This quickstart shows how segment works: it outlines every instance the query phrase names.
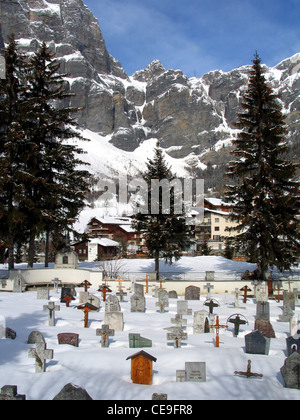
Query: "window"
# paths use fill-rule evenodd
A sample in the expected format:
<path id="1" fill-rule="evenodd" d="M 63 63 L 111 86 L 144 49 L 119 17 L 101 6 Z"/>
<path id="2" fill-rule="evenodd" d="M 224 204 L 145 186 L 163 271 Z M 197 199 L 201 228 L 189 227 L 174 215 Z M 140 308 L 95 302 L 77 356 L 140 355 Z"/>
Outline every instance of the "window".
<path id="1" fill-rule="evenodd" d="M 220 229 L 220 227 L 219 226 L 215 226 L 214 230 L 217 231 L 221 230 Z"/>
<path id="2" fill-rule="evenodd" d="M 220 219 L 219 221 L 219 218 L 215 218 L 215 223 L 219 223 Z"/>

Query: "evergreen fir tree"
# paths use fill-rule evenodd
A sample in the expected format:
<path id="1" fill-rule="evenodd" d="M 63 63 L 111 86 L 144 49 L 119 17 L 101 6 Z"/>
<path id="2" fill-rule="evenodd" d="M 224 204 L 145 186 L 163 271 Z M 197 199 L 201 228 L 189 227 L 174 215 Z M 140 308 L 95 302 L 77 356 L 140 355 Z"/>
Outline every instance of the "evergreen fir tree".
<path id="1" fill-rule="evenodd" d="M 8 249 L 8 261 L 10 269 L 14 268 L 14 250 L 15 244 L 21 236 L 25 235 L 26 230 L 24 225 L 25 217 L 23 210 L 28 201 L 24 185 L 27 181 L 28 175 L 26 164 L 29 151 L 27 147 L 26 136 L 22 123 L 27 104 L 25 92 L 26 68 L 25 58 L 18 52 L 14 36 L 12 35 L 8 46 L 4 51 L 4 55 L 6 63 L 6 79 L 0 80 L 0 224 L 1 238 Z"/>
<path id="2" fill-rule="evenodd" d="M 30 186 L 28 194 L 34 204 L 30 210 L 30 219 L 36 220 L 31 225 L 31 230 L 29 252 L 29 264 L 32 265 L 34 253 L 34 239 L 41 230 L 46 231 L 46 267 L 49 245 L 49 238 L 51 232 L 60 228 L 61 232 L 70 228 L 84 205 L 85 196 L 88 190 L 89 182 L 89 172 L 78 167 L 86 165 L 78 156 L 84 152 L 78 147 L 73 139 L 84 139 L 76 130 L 77 125 L 72 116 L 78 109 L 70 108 L 67 104 L 72 95 L 66 91 L 64 80 L 65 75 L 58 74 L 60 65 L 43 42 L 40 49 L 31 59 L 29 63 L 30 70 L 28 95 L 30 99 L 30 105 L 27 117 L 27 129 L 28 139 L 32 145 L 35 152 L 31 154 L 31 158 L 28 163 L 32 177 L 35 181 L 34 187 Z"/>
<path id="3" fill-rule="evenodd" d="M 233 152 L 237 159 L 229 164 L 226 175 L 234 180 L 238 179 L 238 183 L 227 187 L 226 196 L 228 201 L 234 204 L 234 212 L 232 216 L 237 223 L 237 227 L 231 228 L 238 233 L 233 239 L 236 250 L 247 256 L 250 261 L 256 263 L 263 276 L 268 267 L 276 267 L 280 270 L 289 269 L 296 260 L 299 253 L 299 233 L 296 215 L 299 208 L 299 184 L 294 180 L 296 166 L 283 159 L 283 154 L 287 149 L 285 118 L 282 113 L 278 98 L 266 81 L 260 59 L 256 53 L 250 73 L 248 88 L 243 96 L 242 107 L 244 111 L 238 115 L 239 119 L 236 125 L 240 130 L 237 139 L 233 141 L 235 148 Z"/>
<path id="4" fill-rule="evenodd" d="M 153 195 L 151 189 L 151 181 L 156 180 L 160 181 L 165 180 L 171 182 L 174 178 L 169 168 L 166 163 L 161 149 L 158 142 L 155 151 L 154 159 L 148 159 L 146 172 L 144 173 L 143 178 L 146 182 L 148 187 L 148 212 L 142 211 L 137 212 L 134 216 L 133 225 L 137 231 L 142 232 L 149 252 L 149 255 L 155 259 L 155 268 L 157 280 L 159 278 L 159 259 L 164 258 L 167 263 L 171 264 L 173 259 L 177 260 L 182 256 L 182 251 L 188 248 L 191 244 L 189 227 L 186 224 L 184 214 L 177 214 L 174 210 L 174 205 L 176 197 L 173 187 L 171 188 L 170 195 L 170 204 L 168 213 L 163 206 L 162 190 L 160 187 L 159 198 L 159 202 L 153 203 L 157 199 Z M 156 204 L 158 211 L 151 213 L 151 208 L 155 207 Z"/>

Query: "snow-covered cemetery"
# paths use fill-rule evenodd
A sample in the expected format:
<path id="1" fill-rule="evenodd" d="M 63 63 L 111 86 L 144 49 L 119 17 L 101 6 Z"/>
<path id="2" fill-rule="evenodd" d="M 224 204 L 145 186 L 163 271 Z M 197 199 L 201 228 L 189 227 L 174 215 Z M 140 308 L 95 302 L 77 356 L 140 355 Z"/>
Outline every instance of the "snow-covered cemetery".
<path id="1" fill-rule="evenodd" d="M 212 70 L 200 77 L 188 77 L 180 70 L 166 69 L 158 58 L 129 76 L 120 63 L 108 51 L 97 19 L 83 0 L 0 0 L 0 400 L 101 400 L 103 415 L 129 415 L 133 417 L 163 414 L 197 415 L 195 401 L 220 400 L 300 400 L 300 228 L 299 111 L 300 53 L 289 48 L 283 51 L 293 54 L 271 67 L 266 65 L 256 49 L 251 63 L 228 71 Z M 99 12 L 102 6 L 92 0 L 85 1 Z M 125 10 L 123 5 L 113 11 L 113 17 Z M 174 16 L 181 21 L 182 15 L 175 7 Z"/>

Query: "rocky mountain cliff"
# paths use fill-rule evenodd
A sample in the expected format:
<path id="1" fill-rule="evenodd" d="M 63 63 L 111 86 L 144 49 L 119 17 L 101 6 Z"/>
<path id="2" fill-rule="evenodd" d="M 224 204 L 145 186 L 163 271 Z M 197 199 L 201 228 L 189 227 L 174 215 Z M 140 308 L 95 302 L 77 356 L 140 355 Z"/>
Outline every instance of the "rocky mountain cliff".
<path id="1" fill-rule="evenodd" d="M 99 134 L 99 139 L 104 137 L 115 147 L 126 152 L 134 152 L 144 141 L 155 138 L 159 139 L 168 156 L 184 161 L 187 167 L 196 169 L 208 165 L 224 165 L 228 160 L 231 141 L 237 134 L 233 126 L 240 107 L 241 95 L 247 84 L 247 76 L 250 66 L 244 66 L 226 73 L 220 70 L 211 71 L 200 78 L 188 78 L 179 70 L 168 70 L 156 59 L 143 70 L 138 71 L 129 77 L 125 72 L 119 62 L 109 54 L 97 20 L 81 0 L 0 0 L 0 36 L 6 43 L 10 34 L 14 33 L 22 51 L 36 51 L 40 41 L 46 41 L 61 63 L 61 73 L 69 73 L 68 82 L 72 92 L 76 93 L 72 105 L 83 108 L 78 117 L 79 124 L 83 128 Z M 266 76 L 273 87 L 281 96 L 282 105 L 287 118 L 291 147 L 291 156 L 298 159 L 300 143 L 300 53 L 283 61 L 273 68 L 267 68 Z M 124 159 L 128 158 L 128 153 L 124 153 Z"/>

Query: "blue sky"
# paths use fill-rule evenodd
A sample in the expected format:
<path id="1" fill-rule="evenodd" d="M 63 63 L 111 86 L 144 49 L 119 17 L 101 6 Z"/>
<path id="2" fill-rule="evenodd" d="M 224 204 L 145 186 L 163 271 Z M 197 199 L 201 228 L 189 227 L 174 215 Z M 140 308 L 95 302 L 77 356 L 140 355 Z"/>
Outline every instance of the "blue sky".
<path id="1" fill-rule="evenodd" d="M 256 49 L 263 62 L 270 66 L 274 66 L 284 59 L 300 51 L 300 0 L 83 0 L 97 18 L 109 53 L 119 61 L 129 76 L 136 71 L 144 68 L 155 59 L 159 59 L 166 69 L 180 69 L 189 77 L 195 76 L 200 77 L 207 72 L 216 69 L 227 71 L 246 64 L 251 64 Z"/>

